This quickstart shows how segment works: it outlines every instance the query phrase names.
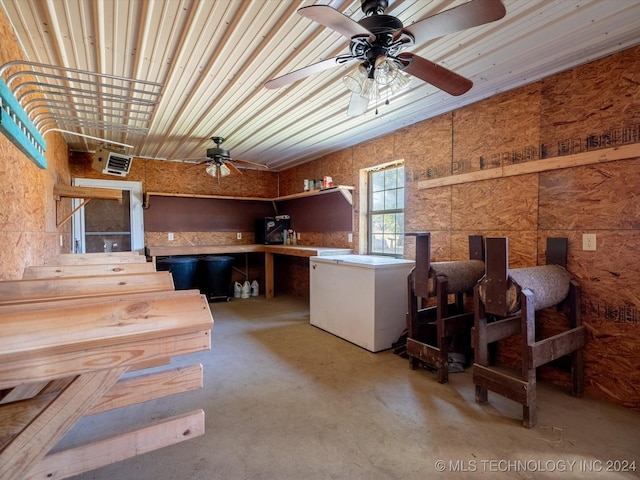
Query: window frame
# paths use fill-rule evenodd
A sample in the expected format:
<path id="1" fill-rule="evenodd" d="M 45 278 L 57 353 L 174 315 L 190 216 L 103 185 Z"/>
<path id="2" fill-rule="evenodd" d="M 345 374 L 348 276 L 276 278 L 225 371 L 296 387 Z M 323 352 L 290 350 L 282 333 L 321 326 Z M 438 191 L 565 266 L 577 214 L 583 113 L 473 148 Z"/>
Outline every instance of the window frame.
<path id="1" fill-rule="evenodd" d="M 366 170 L 367 192 L 366 210 L 367 212 L 367 243 L 366 250 L 369 255 L 387 256 L 391 257 L 400 258 L 404 257 L 404 220 L 406 193 L 405 195 L 406 187 L 404 165 L 404 161 L 398 161 L 371 168 Z M 373 228 L 374 220 L 374 215 L 386 215 L 384 214 L 402 214 L 401 230 L 398 234 L 397 225 L 393 235 L 400 241 L 400 245 L 395 247 L 395 251 L 391 252 L 382 250 L 382 251 L 374 249 L 374 233 L 377 235 Z M 377 210 L 373 210 L 373 203 L 374 193 L 384 192 L 392 190 L 397 190 L 402 188 L 402 207 Z M 385 188 L 374 192 L 374 186 L 373 175 L 377 173 L 389 171 L 394 169 L 398 171 L 395 187 L 389 188 Z M 401 179 L 402 184 L 399 187 L 397 179 Z"/>

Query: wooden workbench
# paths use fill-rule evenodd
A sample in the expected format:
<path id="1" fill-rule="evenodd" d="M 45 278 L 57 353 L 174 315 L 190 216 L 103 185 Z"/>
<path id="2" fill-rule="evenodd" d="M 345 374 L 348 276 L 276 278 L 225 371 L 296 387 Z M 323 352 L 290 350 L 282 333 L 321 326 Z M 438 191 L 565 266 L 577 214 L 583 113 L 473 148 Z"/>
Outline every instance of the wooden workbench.
<path id="1" fill-rule="evenodd" d="M 146 252 L 155 264 L 156 258 L 159 257 L 181 255 L 203 255 L 226 254 L 249 253 L 265 253 L 265 295 L 267 299 L 273 298 L 274 294 L 274 261 L 273 256 L 277 254 L 302 257 L 352 254 L 352 249 L 305 246 L 246 244 L 244 245 L 201 245 L 179 246 L 150 246 L 146 247 Z"/>

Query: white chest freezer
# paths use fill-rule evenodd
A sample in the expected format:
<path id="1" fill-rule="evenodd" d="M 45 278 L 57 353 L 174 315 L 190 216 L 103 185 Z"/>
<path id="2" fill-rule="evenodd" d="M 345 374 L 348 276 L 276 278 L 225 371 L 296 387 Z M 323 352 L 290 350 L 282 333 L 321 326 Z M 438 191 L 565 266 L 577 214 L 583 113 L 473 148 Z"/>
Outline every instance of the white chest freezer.
<path id="1" fill-rule="evenodd" d="M 407 299 L 407 278 L 414 263 L 413 261 L 380 256 L 358 255 L 336 255 L 310 257 L 310 323 L 337 336 L 373 352 L 391 348 L 406 327 Z"/>

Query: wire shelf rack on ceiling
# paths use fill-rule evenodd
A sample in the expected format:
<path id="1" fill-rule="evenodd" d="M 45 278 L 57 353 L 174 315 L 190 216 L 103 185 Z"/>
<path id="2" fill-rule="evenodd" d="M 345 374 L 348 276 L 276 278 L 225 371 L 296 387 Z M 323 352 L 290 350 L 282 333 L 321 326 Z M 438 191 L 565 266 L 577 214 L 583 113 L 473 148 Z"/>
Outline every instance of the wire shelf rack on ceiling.
<path id="1" fill-rule="evenodd" d="M 0 78 L 7 73 L 6 84 L 42 136 L 51 131 L 60 131 L 71 150 L 90 152 L 95 150 L 98 144 L 107 144 L 123 148 L 134 148 L 147 134 L 162 92 L 163 84 L 130 78 L 26 61 L 12 61 L 0 66 Z"/>

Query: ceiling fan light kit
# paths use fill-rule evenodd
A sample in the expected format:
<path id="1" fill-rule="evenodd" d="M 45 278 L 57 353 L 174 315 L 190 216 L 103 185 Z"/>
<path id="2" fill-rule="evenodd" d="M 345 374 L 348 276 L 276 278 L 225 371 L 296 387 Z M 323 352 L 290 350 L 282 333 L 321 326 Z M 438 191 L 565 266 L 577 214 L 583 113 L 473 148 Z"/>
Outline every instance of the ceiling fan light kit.
<path id="1" fill-rule="evenodd" d="M 205 173 L 217 179 L 219 184 L 221 178 L 231 175 L 242 175 L 242 173 L 236 164 L 245 167 L 264 170 L 268 170 L 268 166 L 253 162 L 232 158 L 229 151 L 221 147 L 224 137 L 215 136 L 210 138 L 217 146 L 207 149 L 206 159 L 199 162 L 189 168 L 195 168 L 205 164 Z"/>
<path id="2" fill-rule="evenodd" d="M 412 75 L 454 96 L 461 95 L 469 90 L 473 84 L 470 80 L 417 55 L 402 51 L 418 43 L 422 44 L 445 35 L 498 20 L 504 17 L 506 10 L 501 0 L 473 0 L 418 21 L 407 27 L 398 18 L 384 13 L 388 6 L 388 0 L 361 0 L 361 8 L 366 16 L 357 22 L 327 5 L 313 5 L 301 8 L 297 13 L 336 31 L 349 39 L 349 53 L 327 59 L 273 79 L 265 83 L 265 88 L 276 89 L 329 68 L 356 60 L 360 62 L 356 70 L 343 77 L 343 82 L 352 95 L 347 114 L 353 116 L 365 113 L 369 105 L 364 102 L 380 98 L 380 86 L 386 87 L 394 94 L 407 87 Z"/>

